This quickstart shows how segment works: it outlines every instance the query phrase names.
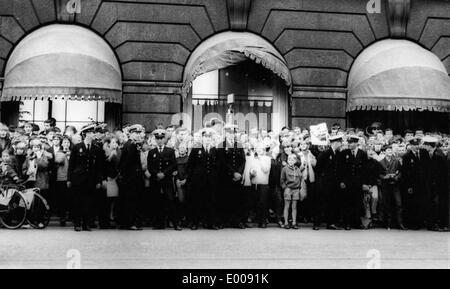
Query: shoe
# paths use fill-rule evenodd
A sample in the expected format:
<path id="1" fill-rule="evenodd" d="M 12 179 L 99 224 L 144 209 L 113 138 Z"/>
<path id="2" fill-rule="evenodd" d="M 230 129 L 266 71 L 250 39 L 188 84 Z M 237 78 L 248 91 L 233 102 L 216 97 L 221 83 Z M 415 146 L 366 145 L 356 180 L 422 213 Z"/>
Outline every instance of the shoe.
<path id="1" fill-rule="evenodd" d="M 320 229 L 319 226 L 315 225 L 313 226 L 313 230 L 317 230 L 316 231 Z"/>
<path id="2" fill-rule="evenodd" d="M 197 230 L 198 228 L 198 226 L 196 225 L 192 225 L 191 228 L 191 230 Z"/>
<path id="3" fill-rule="evenodd" d="M 277 222 L 279 227 L 281 228 L 285 227 L 284 226 L 282 221 L 279 221 Z"/>
<path id="4" fill-rule="evenodd" d="M 89 227 L 91 229 L 95 229 L 99 227 L 94 223 L 90 224 Z"/>
<path id="5" fill-rule="evenodd" d="M 445 227 L 442 227 L 440 231 L 443 232 L 449 232 L 449 228 L 444 226 Z"/>
<path id="6" fill-rule="evenodd" d="M 292 227 L 291 228 L 296 230 L 300 228 L 296 225 L 298 224 L 294 224 L 290 226 Z"/>
<path id="7" fill-rule="evenodd" d="M 254 228 L 252 227 L 254 226 L 249 223 L 244 223 L 244 226 L 247 228 Z"/>
<path id="8" fill-rule="evenodd" d="M 240 229 L 245 229 L 246 227 L 243 223 L 239 223 L 237 227 Z"/>
<path id="9" fill-rule="evenodd" d="M 175 227 L 174 225 L 174 230 L 179 231 L 183 230 L 182 229 L 180 226 L 176 225 Z"/>
<path id="10" fill-rule="evenodd" d="M 91 228 L 87 227 L 88 226 L 84 226 L 83 228 L 82 226 L 82 231 L 92 231 Z"/>
<path id="11" fill-rule="evenodd" d="M 329 225 L 327 227 L 328 230 L 338 230 L 342 229 L 333 224 Z"/>
<path id="12" fill-rule="evenodd" d="M 265 228 L 263 229 L 267 228 L 267 224 L 265 223 L 260 224 L 258 227 L 261 228 Z"/>
<path id="13" fill-rule="evenodd" d="M 38 226 L 39 229 L 43 229 L 45 227 L 43 223 L 39 223 Z"/>
<path id="14" fill-rule="evenodd" d="M 136 230 L 134 231 L 138 230 L 137 226 L 131 226 L 127 229 L 132 230 Z"/>
<path id="15" fill-rule="evenodd" d="M 79 232 L 83 229 L 81 227 L 77 226 L 75 228 L 74 226 L 74 230 L 77 232 Z"/>
<path id="16" fill-rule="evenodd" d="M 407 228 L 402 224 L 400 224 L 399 227 L 400 230 L 407 230 Z"/>
<path id="17" fill-rule="evenodd" d="M 345 230 L 349 231 L 350 229 L 351 231 L 351 227 L 347 225 L 346 227 L 345 225 Z"/>
<path id="18" fill-rule="evenodd" d="M 291 228 L 289 224 L 286 224 L 282 226 L 284 227 L 282 228 L 286 229 L 290 229 Z"/>

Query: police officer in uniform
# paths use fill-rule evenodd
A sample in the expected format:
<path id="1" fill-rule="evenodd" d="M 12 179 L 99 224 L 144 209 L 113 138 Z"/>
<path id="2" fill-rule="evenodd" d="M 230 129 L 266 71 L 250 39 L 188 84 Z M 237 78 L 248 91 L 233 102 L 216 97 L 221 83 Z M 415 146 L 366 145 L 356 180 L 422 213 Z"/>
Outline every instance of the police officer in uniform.
<path id="1" fill-rule="evenodd" d="M 343 150 L 338 154 L 337 167 L 339 185 L 342 193 L 342 199 L 343 221 L 345 230 L 351 230 L 352 227 L 357 228 L 361 227 L 359 218 L 361 215 L 362 210 L 361 209 L 363 197 L 363 191 L 364 169 L 367 164 L 367 154 L 357 147 L 359 137 L 354 135 L 349 135 L 347 140 L 348 144 L 348 149 Z"/>
<path id="2" fill-rule="evenodd" d="M 166 146 L 166 131 L 162 129 L 156 129 L 153 133 L 156 140 L 157 146 L 153 149 L 149 151 L 147 159 L 147 167 L 150 174 L 150 189 L 156 203 L 156 223 L 153 228 L 156 229 L 164 229 L 166 222 L 166 210 L 169 218 L 172 222 L 175 230 L 181 230 L 178 218 L 177 220 L 175 193 L 172 173 L 173 174 L 175 172 L 177 167 L 175 154 L 175 150 Z"/>
<path id="3" fill-rule="evenodd" d="M 316 167 L 315 168 L 317 180 L 316 179 L 317 189 L 312 195 L 313 203 L 313 230 L 319 230 L 322 217 L 324 216 L 327 224 L 327 229 L 334 230 L 340 229 L 337 225 L 339 221 L 339 211 L 340 193 L 338 179 L 337 156 L 342 143 L 342 135 L 333 135 L 329 137 L 330 146 L 327 150 L 323 151 L 318 155 Z"/>
<path id="4" fill-rule="evenodd" d="M 142 125 L 136 124 L 124 129 L 128 134 L 128 141 L 123 145 L 119 165 L 119 175 L 120 191 L 119 198 L 121 210 L 121 229 L 139 230 L 143 229 L 139 225 L 138 206 L 140 199 L 141 201 L 144 187 L 144 181 L 142 167 L 138 145 L 141 141 L 141 133 L 146 131 Z"/>
<path id="5" fill-rule="evenodd" d="M 245 162 L 245 154 L 241 145 L 237 142 L 236 135 L 236 126 L 227 124 L 224 128 L 225 134 L 225 138 L 219 150 L 220 156 L 222 163 L 220 174 L 220 181 L 222 185 L 220 190 L 221 200 L 221 210 L 222 224 L 229 218 L 233 226 L 238 228 L 245 229 L 246 216 L 245 215 L 245 200 L 241 185 Z"/>
<path id="6" fill-rule="evenodd" d="M 83 138 L 83 141 L 75 145 L 71 152 L 71 156 L 69 161 L 67 186 L 72 189 L 73 199 L 73 219 L 75 231 L 90 231 L 89 225 L 92 223 L 92 202 L 97 190 L 101 188 L 102 176 L 102 150 L 93 144 L 93 140 L 94 132 L 96 128 L 96 124 L 91 124 L 82 128 L 80 133 Z"/>
<path id="7" fill-rule="evenodd" d="M 200 147 L 194 147 L 189 156 L 187 167 L 188 176 L 187 180 L 188 186 L 188 192 L 187 199 L 190 212 L 191 230 L 197 230 L 200 220 L 207 228 L 216 230 L 220 229 L 217 225 L 217 192 L 218 172 L 220 167 L 219 162 L 219 155 L 212 138 L 214 131 L 209 128 L 205 128 L 202 132 L 202 143 Z"/>

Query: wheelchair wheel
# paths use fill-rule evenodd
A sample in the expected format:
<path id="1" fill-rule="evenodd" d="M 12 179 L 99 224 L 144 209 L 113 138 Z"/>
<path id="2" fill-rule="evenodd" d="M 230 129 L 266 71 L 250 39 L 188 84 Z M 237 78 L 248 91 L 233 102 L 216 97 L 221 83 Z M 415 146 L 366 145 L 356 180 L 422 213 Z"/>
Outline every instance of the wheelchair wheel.
<path id="1" fill-rule="evenodd" d="M 8 195 L 8 200 L 7 204 L 1 203 L 0 206 L 0 222 L 2 226 L 8 229 L 17 229 L 21 227 L 25 221 L 27 212 L 25 205 L 25 200 L 23 195 L 17 190 L 10 189 L 6 192 L 4 191 L 3 193 Z"/>
<path id="2" fill-rule="evenodd" d="M 34 197 L 28 210 L 26 218 L 28 223 L 34 228 L 39 229 L 43 229 L 47 227 L 49 223 L 51 215 L 50 208 L 47 202 L 44 197 L 43 197 L 38 193 L 34 191 Z"/>

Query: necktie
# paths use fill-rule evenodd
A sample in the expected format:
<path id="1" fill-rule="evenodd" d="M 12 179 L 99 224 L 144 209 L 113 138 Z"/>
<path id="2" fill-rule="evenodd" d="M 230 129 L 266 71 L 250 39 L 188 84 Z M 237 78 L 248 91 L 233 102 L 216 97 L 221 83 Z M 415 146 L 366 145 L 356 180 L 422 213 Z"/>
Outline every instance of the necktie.
<path id="1" fill-rule="evenodd" d="M 90 144 L 88 144 L 87 147 L 87 151 L 90 151 Z"/>

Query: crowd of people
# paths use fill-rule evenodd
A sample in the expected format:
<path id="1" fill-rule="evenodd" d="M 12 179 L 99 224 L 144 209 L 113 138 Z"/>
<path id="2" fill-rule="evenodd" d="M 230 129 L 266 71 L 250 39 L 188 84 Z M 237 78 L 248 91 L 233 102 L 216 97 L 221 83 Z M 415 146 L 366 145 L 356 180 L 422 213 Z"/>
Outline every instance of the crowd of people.
<path id="1" fill-rule="evenodd" d="M 400 135 L 376 123 L 366 129 L 341 128 L 338 124 L 333 125 L 327 138 L 328 145 L 313 145 L 309 129 L 285 128 L 278 132 L 262 129 L 251 129 L 246 132 L 233 125 L 208 123 L 203 129 L 193 133 L 183 126 L 159 127 L 150 133 L 140 124 L 126 126 L 121 130 L 109 131 L 105 125 L 93 123 L 85 126 L 78 132 L 73 126 L 67 126 L 64 131 L 58 130 L 55 119 L 48 119 L 41 130 L 36 124 L 26 122 L 17 127 L 0 126 L 0 148 L 1 156 L 0 173 L 2 184 L 26 181 L 27 187 L 37 187 L 49 203 L 53 214 L 58 217 L 61 227 L 71 220 L 76 231 L 113 228 L 140 230 L 145 227 L 156 229 L 172 228 L 176 230 L 205 228 L 217 230 L 227 227 L 246 229 L 255 226 L 263 228 L 272 223 L 284 229 L 300 229 L 300 224 L 311 223 L 314 230 L 319 230 L 323 224 L 329 230 L 367 229 L 377 227 L 419 230 L 423 228 L 435 231 L 448 231 L 449 223 L 450 136 L 444 133 L 407 130 Z"/>

